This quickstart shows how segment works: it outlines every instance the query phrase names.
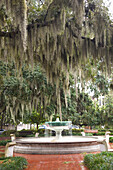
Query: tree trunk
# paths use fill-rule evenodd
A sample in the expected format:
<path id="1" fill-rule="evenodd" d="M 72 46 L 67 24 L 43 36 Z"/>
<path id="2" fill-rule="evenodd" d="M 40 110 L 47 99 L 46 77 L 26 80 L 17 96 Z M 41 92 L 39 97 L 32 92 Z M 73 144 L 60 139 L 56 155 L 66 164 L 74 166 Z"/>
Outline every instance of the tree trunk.
<path id="1" fill-rule="evenodd" d="M 2 130 L 3 126 L 3 122 L 4 116 L 2 112 L 1 114 L 1 125 L 0 127 Z"/>
<path id="2" fill-rule="evenodd" d="M 13 125 L 15 126 L 15 131 L 17 131 L 17 124 Z"/>
<path id="3" fill-rule="evenodd" d="M 37 131 L 38 129 L 38 122 L 37 124 Z"/>

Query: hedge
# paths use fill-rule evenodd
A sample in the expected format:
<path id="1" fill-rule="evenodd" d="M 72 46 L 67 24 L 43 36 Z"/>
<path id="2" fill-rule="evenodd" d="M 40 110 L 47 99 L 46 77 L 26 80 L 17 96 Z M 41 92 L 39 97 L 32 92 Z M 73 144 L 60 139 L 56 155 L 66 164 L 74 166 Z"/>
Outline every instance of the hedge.
<path id="1" fill-rule="evenodd" d="M 17 132 L 14 130 L 9 130 L 5 131 L 0 135 L 1 137 L 4 136 L 10 137 L 10 134 L 15 134 Z"/>
<path id="2" fill-rule="evenodd" d="M 10 134 L 15 134 L 17 138 L 18 137 L 34 137 L 36 132 L 40 133 L 39 134 L 39 136 L 44 136 L 45 129 L 44 131 L 44 129 L 32 130 L 28 130 L 22 129 L 21 131 L 9 130 L 2 133 L 2 136 L 10 136 Z"/>
<path id="3" fill-rule="evenodd" d="M 91 170 L 109 170 L 107 169 L 112 170 L 113 168 L 113 153 L 109 152 L 100 152 L 102 153 L 95 154 L 91 154 L 85 155 L 84 160 L 85 167 L 86 165 L 88 169 Z"/>
<path id="4" fill-rule="evenodd" d="M 4 146 L 9 142 L 11 142 L 11 140 L 1 140 L 0 142 L 0 146 Z"/>
<path id="5" fill-rule="evenodd" d="M 22 130 L 17 132 L 16 135 L 16 136 L 21 137 L 27 137 L 34 134 L 35 132 L 32 130 L 23 130 L 25 129 Z"/>
<path id="6" fill-rule="evenodd" d="M 109 132 L 113 133 L 113 129 L 98 129 L 98 132 L 102 132 L 106 133 L 106 131 L 111 131 Z"/>
<path id="7" fill-rule="evenodd" d="M 72 129 L 72 132 L 76 132 L 80 133 L 84 131 L 84 129 Z"/>
<path id="8" fill-rule="evenodd" d="M 113 137 L 110 137 L 109 140 L 110 143 L 113 143 Z"/>
<path id="9" fill-rule="evenodd" d="M 22 157 L 1 157 L 0 160 L 0 170 L 22 170 L 28 167 L 27 166 L 28 163 L 26 159 Z"/>

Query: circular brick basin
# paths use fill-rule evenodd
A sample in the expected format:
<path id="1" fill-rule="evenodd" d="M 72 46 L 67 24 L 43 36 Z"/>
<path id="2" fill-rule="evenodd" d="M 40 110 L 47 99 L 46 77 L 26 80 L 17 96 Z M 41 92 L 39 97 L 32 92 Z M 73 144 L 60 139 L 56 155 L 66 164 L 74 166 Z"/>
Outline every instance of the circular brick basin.
<path id="1" fill-rule="evenodd" d="M 62 137 L 58 139 L 54 137 L 50 137 L 36 138 L 23 138 L 16 140 L 16 145 L 14 148 L 14 152 L 18 153 L 33 154 L 71 154 L 87 152 L 94 152 L 101 151 L 100 142 L 98 139 L 99 138 L 87 137 L 73 137 L 70 136 L 66 137 Z"/>

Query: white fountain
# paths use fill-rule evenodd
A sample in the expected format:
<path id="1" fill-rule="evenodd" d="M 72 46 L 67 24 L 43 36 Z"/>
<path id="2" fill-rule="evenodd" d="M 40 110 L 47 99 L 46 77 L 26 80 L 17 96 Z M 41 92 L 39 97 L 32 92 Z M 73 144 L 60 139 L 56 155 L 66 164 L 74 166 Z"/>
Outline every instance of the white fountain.
<path id="1" fill-rule="evenodd" d="M 60 121 L 59 118 L 55 119 L 57 120 L 52 122 L 48 122 L 44 123 L 47 125 L 47 130 L 53 130 L 56 132 L 56 136 L 54 138 L 53 136 L 49 137 L 37 137 L 16 139 L 16 145 L 14 148 L 14 152 L 20 153 L 33 154 L 72 154 L 85 152 L 89 152 L 104 151 L 106 150 L 104 139 L 105 138 L 101 138 L 101 141 L 98 137 L 74 136 L 62 136 L 62 132 L 64 129 L 68 130 L 70 129 L 71 121 Z"/>
<path id="2" fill-rule="evenodd" d="M 46 127 L 47 125 L 47 130 L 55 131 L 56 133 L 56 139 L 58 139 L 62 137 L 62 131 L 65 130 L 69 130 L 71 126 L 72 122 L 70 121 L 60 121 L 59 118 L 60 117 L 56 118 L 56 121 L 50 122 L 45 122 Z"/>

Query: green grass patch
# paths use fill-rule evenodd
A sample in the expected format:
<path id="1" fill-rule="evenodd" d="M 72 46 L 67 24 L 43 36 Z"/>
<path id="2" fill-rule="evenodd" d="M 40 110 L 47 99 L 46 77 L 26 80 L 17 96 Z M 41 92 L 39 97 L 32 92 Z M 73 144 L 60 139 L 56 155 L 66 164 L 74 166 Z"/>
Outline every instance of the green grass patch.
<path id="1" fill-rule="evenodd" d="M 0 160 L 0 170 L 22 170 L 26 168 L 27 168 L 27 164 L 28 164 L 26 159 L 22 157 L 1 157 Z"/>
<path id="2" fill-rule="evenodd" d="M 108 170 L 113 170 L 113 153 L 109 152 L 100 152 L 102 153 L 95 154 L 91 154 L 85 155 L 84 159 L 84 163 L 87 167 L 89 170 L 106 170 L 110 169 Z"/>

